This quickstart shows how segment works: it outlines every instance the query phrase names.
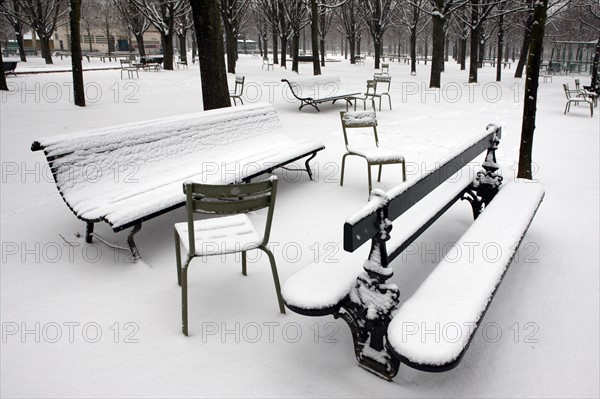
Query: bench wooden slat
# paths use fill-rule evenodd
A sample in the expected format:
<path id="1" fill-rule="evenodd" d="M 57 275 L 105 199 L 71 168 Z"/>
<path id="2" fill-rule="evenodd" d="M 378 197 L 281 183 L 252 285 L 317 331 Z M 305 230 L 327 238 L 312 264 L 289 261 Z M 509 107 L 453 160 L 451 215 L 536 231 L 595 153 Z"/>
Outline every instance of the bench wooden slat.
<path id="1" fill-rule="evenodd" d="M 411 297 L 401 306 L 388 327 L 389 344 L 403 363 L 418 369 L 428 371 L 446 371 L 456 366 L 460 361 L 495 292 L 511 262 L 544 196 L 544 191 L 540 184 L 522 180 L 518 183 L 513 182 L 505 183 L 491 203 Z M 487 252 L 486 247 L 494 249 Z M 494 262 L 489 261 L 492 255 Z"/>

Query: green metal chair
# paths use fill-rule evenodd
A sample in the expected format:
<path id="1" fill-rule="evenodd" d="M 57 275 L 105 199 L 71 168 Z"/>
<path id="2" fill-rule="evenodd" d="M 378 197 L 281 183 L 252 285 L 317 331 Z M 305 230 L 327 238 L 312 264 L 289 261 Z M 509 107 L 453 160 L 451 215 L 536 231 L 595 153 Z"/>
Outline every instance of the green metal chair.
<path id="1" fill-rule="evenodd" d="M 242 252 L 242 274 L 246 276 L 246 252 L 255 249 L 261 250 L 267 254 L 270 262 L 280 313 L 285 312 L 275 260 L 271 251 L 267 248 L 273 216 L 277 187 L 277 178 L 273 175 L 270 179 L 255 183 L 220 185 L 211 185 L 188 182 L 184 182 L 183 189 L 186 196 L 187 222 L 178 223 L 174 225 L 177 271 L 178 282 L 182 290 L 182 330 L 184 335 L 188 335 L 187 275 L 191 260 L 195 257 L 200 257 L 236 253 Z M 266 223 L 262 238 L 245 213 L 268 207 Z M 230 216 L 194 221 L 194 213 Z M 186 260 L 182 265 L 181 246 L 185 250 Z"/>
<path id="2" fill-rule="evenodd" d="M 373 110 L 375 110 L 375 103 L 374 98 L 376 91 L 376 87 L 375 80 L 367 80 L 367 90 L 362 96 L 352 96 L 347 98 L 350 100 L 354 100 L 354 111 L 356 111 L 357 100 L 363 101 L 363 107 L 366 112 L 366 106 L 367 100 L 371 100 Z M 348 111 L 348 106 L 349 102 L 347 100 L 346 105 L 346 111 Z"/>
<path id="3" fill-rule="evenodd" d="M 404 156 L 395 151 L 389 150 L 379 147 L 379 143 L 377 131 L 377 123 L 375 111 L 368 111 L 346 112 L 341 111 L 340 114 L 342 125 L 345 144 L 347 151 L 343 156 L 340 184 L 343 187 L 345 167 L 345 161 L 347 156 L 358 156 L 364 158 L 367 162 L 369 195 L 372 189 L 371 166 L 375 165 L 379 167 L 377 182 L 381 182 L 382 166 L 386 164 L 402 164 L 402 171 L 403 181 L 406 181 L 406 169 Z M 347 128 L 372 128 L 375 142 L 375 146 L 354 146 L 349 144 Z"/>
<path id="4" fill-rule="evenodd" d="M 391 98 L 389 92 L 391 84 L 391 76 L 387 75 L 379 74 L 374 75 L 375 84 L 376 84 L 374 97 L 379 98 L 379 111 L 381 111 L 381 104 L 383 95 L 388 97 L 390 110 L 392 109 Z"/>
<path id="5" fill-rule="evenodd" d="M 244 85 L 245 77 L 243 76 L 236 76 L 235 79 L 235 84 L 234 91 L 230 93 L 230 98 L 234 100 L 234 105 L 238 105 L 236 101 L 238 98 L 243 106 L 243 101 L 241 97 L 243 94 Z"/>
<path id="6" fill-rule="evenodd" d="M 570 90 L 568 84 L 563 84 L 563 87 L 567 100 L 564 113 L 565 114 L 570 111 L 570 107 L 572 103 L 577 106 L 581 102 L 585 102 L 583 103 L 589 104 L 590 108 L 591 117 L 593 117 L 593 110 L 594 104 L 592 99 L 585 97 L 577 97 L 582 92 L 578 90 Z"/>

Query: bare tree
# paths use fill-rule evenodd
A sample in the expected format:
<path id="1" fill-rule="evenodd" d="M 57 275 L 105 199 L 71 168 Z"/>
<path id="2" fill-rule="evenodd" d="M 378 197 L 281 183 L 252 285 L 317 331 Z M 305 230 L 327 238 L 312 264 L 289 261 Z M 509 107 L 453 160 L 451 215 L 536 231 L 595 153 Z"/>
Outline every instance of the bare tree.
<path id="1" fill-rule="evenodd" d="M 117 9 L 115 9 L 114 4 L 111 0 L 95 0 L 96 4 L 94 21 L 96 26 L 103 31 L 105 37 L 107 42 L 107 50 L 110 58 L 116 49 L 115 36 L 114 31 L 115 31 L 118 19 Z"/>
<path id="2" fill-rule="evenodd" d="M 429 0 L 430 4 L 429 12 L 431 17 L 432 23 L 431 32 L 432 30 L 432 63 L 430 77 L 430 82 L 429 86 L 433 88 L 441 88 L 441 74 L 444 69 L 444 50 L 446 27 L 451 15 L 457 10 L 464 6 L 465 0 Z"/>
<path id="3" fill-rule="evenodd" d="M 9 1 L 1 2 L 2 6 L 0 8 L 2 18 L 10 24 L 13 28 L 19 51 L 20 57 L 21 62 L 27 62 L 26 56 L 24 48 L 23 31 L 24 25 L 21 18 L 16 17 L 20 12 L 20 6 L 18 0 L 7 0 Z M 13 12 L 4 12 L 4 7 L 8 7 Z"/>
<path id="4" fill-rule="evenodd" d="M 207 110 L 231 106 L 229 95 L 225 65 L 223 43 L 223 36 L 220 23 L 214 23 L 220 20 L 220 13 L 218 0 L 190 0 L 198 49 L 202 89 L 202 94 L 204 109 Z"/>
<path id="5" fill-rule="evenodd" d="M 188 11 L 179 15 L 175 20 L 174 28 L 178 39 L 179 46 L 180 60 L 187 64 L 187 34 L 189 29 L 193 27 L 193 21 L 191 11 L 189 8 Z"/>
<path id="6" fill-rule="evenodd" d="M 532 159 L 533 143 L 537 105 L 537 97 L 539 73 L 542 59 L 544 33 L 545 29 L 548 5 L 548 0 L 536 0 L 533 4 L 533 22 L 531 26 L 531 42 L 530 42 L 526 76 L 524 105 L 519 159 L 518 172 L 517 178 L 532 179 Z"/>
<path id="7" fill-rule="evenodd" d="M 348 0 L 340 7 L 336 11 L 339 21 L 338 29 L 346 39 L 349 44 L 350 50 L 350 63 L 355 65 L 355 58 L 357 51 L 360 52 L 360 50 L 356 49 L 358 38 L 357 39 L 362 21 L 359 17 L 359 10 L 357 2 L 359 0 Z"/>
<path id="8" fill-rule="evenodd" d="M 62 19 L 67 14 L 68 10 L 64 5 L 64 0 L 17 0 L 18 6 L 20 11 L 17 14 L 14 9 L 3 7 L 3 11 L 15 18 L 19 19 L 25 24 L 31 27 L 39 38 L 42 52 L 42 56 L 45 60 L 46 64 L 53 64 L 50 46 L 50 41 L 55 31 Z"/>
<path id="9" fill-rule="evenodd" d="M 375 50 L 375 68 L 379 69 L 381 50 L 384 35 L 387 28 L 392 24 L 395 19 L 395 15 L 398 10 L 396 0 L 358 0 L 360 15 L 363 19 L 364 22 L 368 27 L 372 37 Z"/>
<path id="10" fill-rule="evenodd" d="M 248 0 L 221 0 L 220 7 L 225 33 L 227 58 L 227 71 L 230 73 L 235 73 L 235 70 L 237 58 L 237 41 L 240 30 L 241 21 L 245 16 L 248 6 Z"/>
<path id="11" fill-rule="evenodd" d="M 148 18 L 161 35 L 161 40 L 163 51 L 163 68 L 169 70 L 173 70 L 173 40 L 175 19 L 180 15 L 187 12 L 188 1 L 184 0 L 131 0 L 142 14 Z"/>
<path id="12" fill-rule="evenodd" d="M 82 1 L 80 8 L 80 25 L 82 20 L 86 34 L 85 38 L 84 43 L 87 41 L 89 47 L 88 51 L 91 52 L 94 50 L 92 45 L 94 36 L 92 32 L 95 26 L 97 17 L 97 3 L 94 1 L 88 1 Z"/>
<path id="13" fill-rule="evenodd" d="M 292 71 L 298 72 L 298 61 L 300 38 L 300 33 L 303 28 L 308 25 L 310 21 L 309 19 L 308 8 L 303 0 L 280 0 L 280 36 L 282 40 L 282 59 L 281 66 L 286 67 L 285 53 L 285 49 L 288 39 L 292 38 Z"/>
<path id="14" fill-rule="evenodd" d="M 416 48 L 417 38 L 420 33 L 422 33 L 431 20 L 429 17 L 423 24 L 422 21 L 429 13 L 427 12 L 423 12 L 427 0 L 414 0 L 414 2 L 410 2 L 404 3 L 400 10 L 398 23 L 402 26 L 405 27 L 409 34 L 410 50 L 410 59 L 411 75 L 416 75 Z"/>
<path id="15" fill-rule="evenodd" d="M 145 15 L 141 13 L 131 0 L 113 0 L 114 4 L 120 12 L 120 16 L 131 32 L 134 35 L 139 54 L 141 57 L 145 56 L 144 37 L 144 33 L 148 30 L 151 25 L 150 21 Z"/>
<path id="16" fill-rule="evenodd" d="M 267 27 L 271 33 L 272 37 L 273 63 L 278 64 L 279 63 L 278 56 L 278 37 L 280 37 L 280 33 L 279 16 L 280 18 L 279 6 L 280 0 L 254 0 L 252 6 L 256 16 L 260 23 Z M 263 56 L 266 57 L 268 53 L 266 48 Z M 267 44 L 265 37 L 265 48 Z"/>

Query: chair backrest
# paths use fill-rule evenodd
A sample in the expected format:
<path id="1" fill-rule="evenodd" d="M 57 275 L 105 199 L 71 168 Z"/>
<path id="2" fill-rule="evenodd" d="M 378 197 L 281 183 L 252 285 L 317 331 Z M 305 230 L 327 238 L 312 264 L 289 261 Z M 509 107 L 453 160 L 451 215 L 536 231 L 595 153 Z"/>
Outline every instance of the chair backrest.
<path id="1" fill-rule="evenodd" d="M 381 73 L 386 74 L 390 73 L 389 72 L 389 64 L 387 63 L 383 63 L 381 67 Z"/>
<path id="2" fill-rule="evenodd" d="M 576 90 L 580 90 L 580 83 L 579 79 L 575 79 L 575 88 Z"/>
<path id="3" fill-rule="evenodd" d="M 131 65 L 131 60 L 127 59 L 123 60 L 122 58 L 120 61 L 120 63 L 122 68 L 130 67 Z"/>
<path id="4" fill-rule="evenodd" d="M 375 145 L 378 146 L 377 123 L 376 115 L 375 111 L 340 111 L 340 115 L 343 131 L 346 148 L 349 144 L 347 129 L 352 128 L 372 128 L 374 136 L 375 141 Z"/>
<path id="5" fill-rule="evenodd" d="M 371 80 L 367 80 L 367 90 L 366 94 L 369 95 L 375 95 L 376 91 L 376 84 L 375 80 L 369 79 Z"/>
<path id="6" fill-rule="evenodd" d="M 236 75 L 235 80 L 235 86 L 234 93 L 237 95 L 242 95 L 243 93 L 244 84 L 245 78 L 244 76 L 240 76 Z M 239 87 L 239 92 L 238 90 Z"/>
<path id="7" fill-rule="evenodd" d="M 571 99 L 571 95 L 568 84 L 563 84 L 563 86 L 567 99 Z"/>
<path id="8" fill-rule="evenodd" d="M 253 183 L 231 184 L 216 185 L 195 183 L 187 180 L 183 185 L 183 190 L 186 197 L 186 203 L 190 253 L 195 253 L 194 213 L 215 214 L 234 214 L 245 213 L 269 207 L 263 239 L 263 246 L 268 242 L 270 233 L 277 189 L 277 177 L 273 175 L 269 179 Z"/>
<path id="9" fill-rule="evenodd" d="M 384 93 L 388 93 L 390 88 L 391 82 L 391 76 L 387 75 L 375 74 L 374 77 L 375 82 L 376 86 L 376 91 L 381 94 Z M 385 89 L 383 87 L 379 87 L 385 85 L 383 84 L 387 85 Z"/>

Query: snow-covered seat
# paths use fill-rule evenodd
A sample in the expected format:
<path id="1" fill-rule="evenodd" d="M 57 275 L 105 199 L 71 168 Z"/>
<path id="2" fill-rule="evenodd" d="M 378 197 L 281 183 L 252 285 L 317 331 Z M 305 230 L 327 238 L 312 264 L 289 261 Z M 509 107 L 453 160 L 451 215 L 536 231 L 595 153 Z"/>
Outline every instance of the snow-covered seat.
<path id="1" fill-rule="evenodd" d="M 501 133 L 500 127 L 489 125 L 487 131 L 435 164 L 434 168 L 388 191 L 374 190 L 367 205 L 345 221 L 343 246 L 348 253 L 341 255 L 338 263 L 318 262 L 307 265 L 285 281 L 282 290 L 283 299 L 289 309 L 304 315 L 319 316 L 330 314 L 347 322 L 353 335 L 355 356 L 362 367 L 390 381 L 395 376 L 401 363 L 426 371 L 444 371 L 453 368 L 460 362 L 472 336 L 472 331 L 455 343 L 437 343 L 431 346 L 420 343 L 422 328 L 433 330 L 437 323 L 464 322 L 471 326 L 479 324 L 542 200 L 544 192 L 539 184 L 522 180 L 518 183 L 510 182 L 501 187 L 502 177 L 498 174 L 495 154 Z M 457 259 L 458 255 L 450 251 L 445 259 L 431 274 L 413 296 L 398 309 L 400 293 L 396 285 L 386 282 L 393 274 L 390 264 L 442 215 L 460 199 L 469 200 L 475 220 L 457 245 L 467 246 L 473 243 L 494 243 L 501 256 L 497 259 L 486 259 L 484 252 L 471 263 L 469 257 Z M 471 162 L 487 149 L 482 171 L 473 179 Z M 406 331 L 420 333 L 405 341 Z M 364 245 L 371 240 L 370 248 Z"/>
<path id="2" fill-rule="evenodd" d="M 267 103 L 230 108 L 226 108 L 75 133 L 42 138 L 32 144 L 32 151 L 43 149 L 61 196 L 77 217 L 87 223 L 86 241 L 91 243 L 94 223 L 106 221 L 115 232 L 131 227 L 135 227 L 127 240 L 135 256 L 139 256 L 132 237 L 141 227 L 142 222 L 184 205 L 186 200 L 180 188 L 185 180 L 203 183 L 225 184 L 244 181 L 306 157 L 305 168 L 312 179 L 309 161 L 325 146 L 320 142 L 292 139 L 286 135 L 274 108 Z"/>
<path id="3" fill-rule="evenodd" d="M 388 326 L 388 342 L 403 363 L 424 371 L 443 371 L 451 369 L 457 365 L 466 351 L 467 347 L 517 250 L 518 246 L 527 230 L 544 195 L 544 191 L 540 184 L 524 181 L 517 183 L 512 181 L 503 185 L 496 196 L 418 289 L 400 308 Z M 479 248 L 493 247 L 499 253 L 491 255 L 493 251 L 477 250 L 470 252 L 468 256 L 460 256 L 472 243 L 480 243 Z M 438 335 L 425 333 L 437 330 L 445 330 L 442 338 Z"/>
<path id="4" fill-rule="evenodd" d="M 367 163 L 368 179 L 368 192 L 371 193 L 372 187 L 371 166 L 379 166 L 377 182 L 381 182 L 382 166 L 388 164 L 402 164 L 402 171 L 403 181 L 406 181 L 406 168 L 404 156 L 397 151 L 379 147 L 379 141 L 377 131 L 377 121 L 375 111 L 363 111 L 345 112 L 341 111 L 340 115 L 345 143 L 347 151 L 343 156 L 342 163 L 340 185 L 343 187 L 346 156 L 359 156 L 365 159 Z M 353 129 L 351 128 L 370 129 L 373 131 L 374 145 L 357 145 L 350 144 L 347 129 Z"/>
<path id="5" fill-rule="evenodd" d="M 348 105 L 355 96 L 361 93 L 355 90 L 350 90 L 344 87 L 339 77 L 319 75 L 313 77 L 289 79 L 282 79 L 282 82 L 287 82 L 294 97 L 301 101 L 300 110 L 307 105 L 311 105 L 320 112 L 317 104 L 325 102 L 330 102 L 334 103 L 339 100 L 344 100 Z"/>

